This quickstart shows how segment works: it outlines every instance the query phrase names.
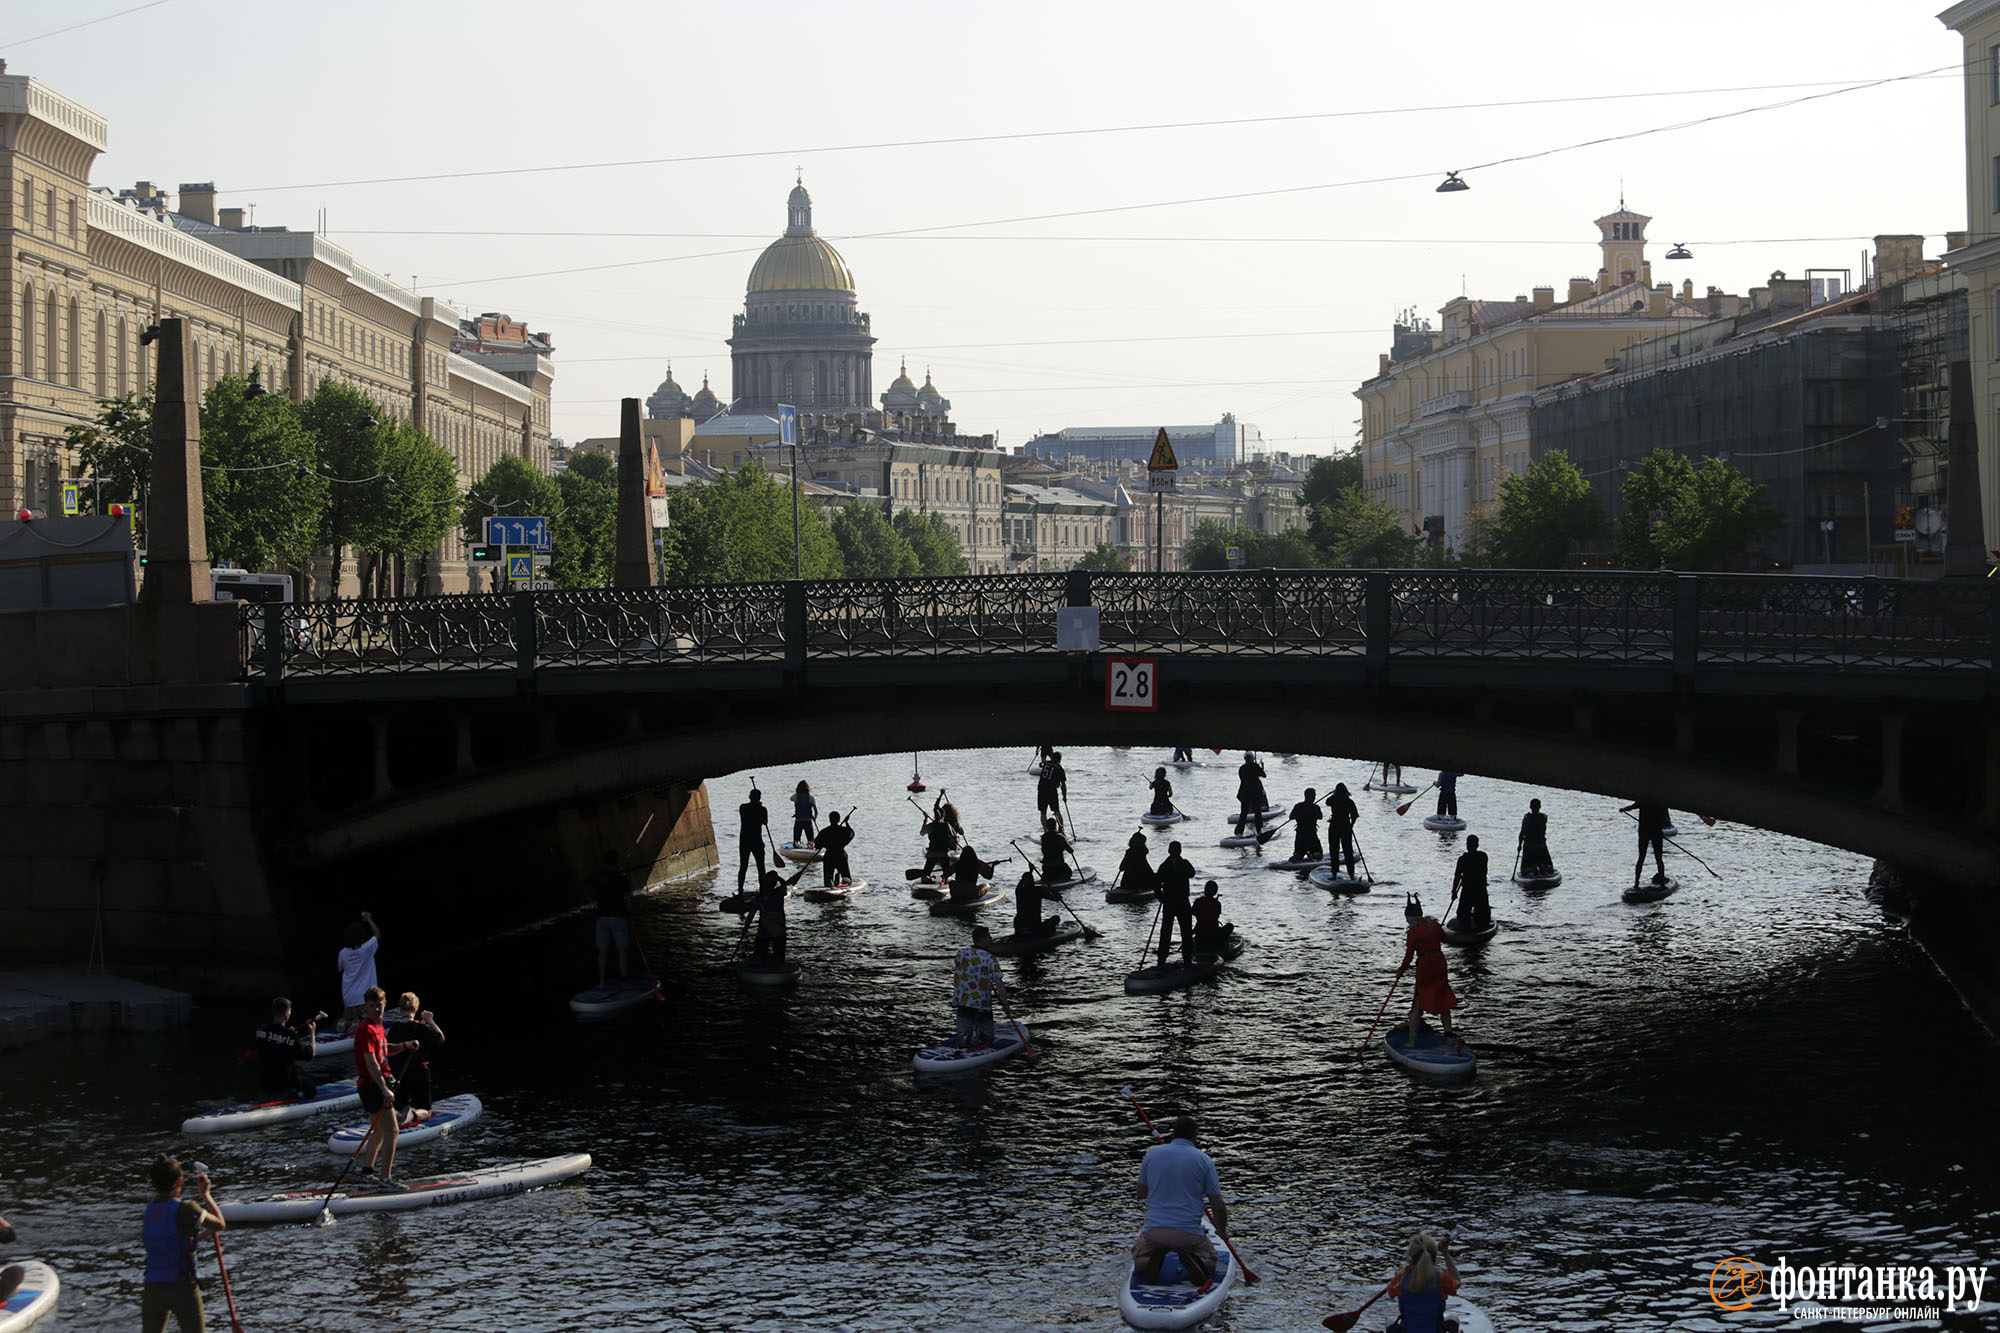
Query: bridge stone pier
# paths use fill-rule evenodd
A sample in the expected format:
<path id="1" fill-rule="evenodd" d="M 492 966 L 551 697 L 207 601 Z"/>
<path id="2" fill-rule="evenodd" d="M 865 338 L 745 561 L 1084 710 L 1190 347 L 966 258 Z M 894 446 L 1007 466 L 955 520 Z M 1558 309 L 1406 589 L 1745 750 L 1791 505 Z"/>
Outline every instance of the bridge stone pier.
<path id="1" fill-rule="evenodd" d="M 99 928 L 115 964 L 147 957 L 178 981 L 219 985 L 329 963 L 339 925 L 363 904 L 446 948 L 581 902 L 580 885 L 603 846 L 658 875 L 713 862 L 703 777 L 848 755 L 989 745 L 1199 743 L 1381 759 L 1664 803 L 1866 853 L 1893 864 L 1977 967 L 1990 969 L 2000 920 L 2000 747 L 1996 742 L 1996 591 L 1992 585 L 1752 576 L 1454 571 L 1242 571 L 1224 574 L 1077 574 L 618 589 L 398 601 L 203 608 L 180 679 L 144 679 L 144 653 L 59 664 L 17 652 L 0 616 L 0 804 L 8 813 L 0 876 L 27 875 L 29 902 L 0 904 L 0 961 L 31 948 L 81 958 Z M 1108 711 L 1104 675 L 1115 655 L 1158 661 L 1158 711 Z M 1096 607 L 1099 648 L 1062 652 L 1055 631 L 1064 607 Z M 131 607 L 94 622 L 34 627 L 49 643 L 95 643 Z M 97 813 L 61 820 L 76 793 Z"/>

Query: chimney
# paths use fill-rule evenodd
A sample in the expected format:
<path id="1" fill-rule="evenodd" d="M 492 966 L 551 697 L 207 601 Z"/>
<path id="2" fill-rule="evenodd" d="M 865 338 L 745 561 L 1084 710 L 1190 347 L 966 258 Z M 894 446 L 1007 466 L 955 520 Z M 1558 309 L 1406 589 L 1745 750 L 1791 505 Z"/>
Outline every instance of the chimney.
<path id="1" fill-rule="evenodd" d="M 1749 288 L 1750 307 L 1753 312 L 1770 310 L 1771 306 L 1771 289 L 1766 286 Z"/>
<path id="2" fill-rule="evenodd" d="M 1878 285 L 1885 286 L 1900 282 L 1917 272 L 1924 263 L 1922 235 L 1878 235 L 1873 238 L 1875 246 L 1875 278 Z M 1948 248 L 1958 248 L 1951 244 L 1948 237 Z"/>
<path id="3" fill-rule="evenodd" d="M 1662 318 L 1667 315 L 1671 296 L 1671 288 L 1650 290 L 1647 299 L 1647 315 L 1652 318 Z"/>
<path id="4" fill-rule="evenodd" d="M 1583 277 L 1572 277 L 1569 282 L 1566 303 L 1574 303 L 1586 300 L 1596 294 L 1596 289 L 1591 279 Z"/>
<path id="5" fill-rule="evenodd" d="M 218 225 L 225 229 L 240 230 L 245 227 L 245 210 L 241 208 L 226 208 L 220 210 L 218 216 Z"/>
<path id="6" fill-rule="evenodd" d="M 1554 288 L 1549 286 L 1538 286 L 1532 289 L 1532 298 L 1534 307 L 1539 310 L 1552 308 L 1554 304 Z"/>
<path id="7" fill-rule="evenodd" d="M 1770 306 L 1775 311 L 1807 309 L 1811 304 L 1810 283 L 1806 278 L 1788 279 L 1777 273 L 1773 273 L 1770 284 Z"/>
<path id="8" fill-rule="evenodd" d="M 1945 249 L 1951 251 L 1962 249 L 1967 245 L 1969 238 L 1969 233 L 1965 231 L 1948 231 L 1945 235 L 1946 244 Z"/>
<path id="9" fill-rule="evenodd" d="M 1681 302 L 1692 305 L 1694 297 L 1692 279 L 1684 281 L 1680 295 Z"/>
<path id="10" fill-rule="evenodd" d="M 180 213 L 203 223 L 214 224 L 216 220 L 215 204 L 217 191 L 213 182 L 201 183 L 182 183 L 179 187 Z"/>
<path id="11" fill-rule="evenodd" d="M 1609 271 L 1601 267 L 1598 271 L 1594 286 L 1594 291 L 1600 294 L 1610 291 L 1612 287 Z"/>

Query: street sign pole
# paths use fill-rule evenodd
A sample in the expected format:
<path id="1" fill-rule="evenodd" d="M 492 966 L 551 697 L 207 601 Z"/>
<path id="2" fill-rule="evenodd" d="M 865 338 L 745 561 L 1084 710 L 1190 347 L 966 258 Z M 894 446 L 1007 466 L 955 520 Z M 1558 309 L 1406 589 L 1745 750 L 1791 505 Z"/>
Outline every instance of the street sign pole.
<path id="1" fill-rule="evenodd" d="M 1156 498 L 1155 521 L 1156 534 L 1155 547 L 1155 573 L 1164 572 L 1164 494 L 1173 488 L 1179 466 L 1166 430 L 1163 426 L 1158 432 L 1148 463 L 1148 483 Z"/>
<path id="2" fill-rule="evenodd" d="M 780 404 L 778 409 L 781 434 L 781 443 L 790 447 L 791 459 L 794 541 L 794 580 L 802 580 L 799 461 L 797 430 L 797 408 L 793 405 Z"/>
<path id="3" fill-rule="evenodd" d="M 1163 516 L 1164 492 L 1156 492 L 1156 533 L 1155 574 L 1163 572 Z"/>

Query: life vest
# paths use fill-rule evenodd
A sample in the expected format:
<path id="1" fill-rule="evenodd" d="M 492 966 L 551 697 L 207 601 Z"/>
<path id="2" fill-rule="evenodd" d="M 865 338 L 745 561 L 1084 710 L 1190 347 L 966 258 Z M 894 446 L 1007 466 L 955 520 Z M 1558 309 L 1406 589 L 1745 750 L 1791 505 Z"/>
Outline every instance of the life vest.
<path id="1" fill-rule="evenodd" d="M 177 1221 L 182 1200 L 175 1198 L 150 1203 L 146 1206 L 142 1227 L 142 1235 L 147 1259 L 144 1280 L 148 1283 L 178 1283 L 192 1281 L 196 1278 L 194 1251 L 195 1238 L 182 1234 Z"/>

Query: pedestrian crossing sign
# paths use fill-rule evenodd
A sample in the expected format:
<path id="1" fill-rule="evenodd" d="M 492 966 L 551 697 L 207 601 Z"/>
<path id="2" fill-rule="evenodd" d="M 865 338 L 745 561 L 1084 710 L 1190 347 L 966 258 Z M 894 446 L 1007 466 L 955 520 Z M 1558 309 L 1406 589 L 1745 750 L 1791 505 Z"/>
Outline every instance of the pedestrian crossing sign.
<path id="1" fill-rule="evenodd" d="M 1163 426 L 1158 431 L 1147 466 L 1149 471 L 1173 471 L 1178 469 L 1178 463 L 1166 430 Z"/>
<path id="2" fill-rule="evenodd" d="M 510 554 L 506 557 L 507 577 L 509 583 L 527 583 L 534 579 L 533 556 L 530 551 L 518 554 Z"/>

